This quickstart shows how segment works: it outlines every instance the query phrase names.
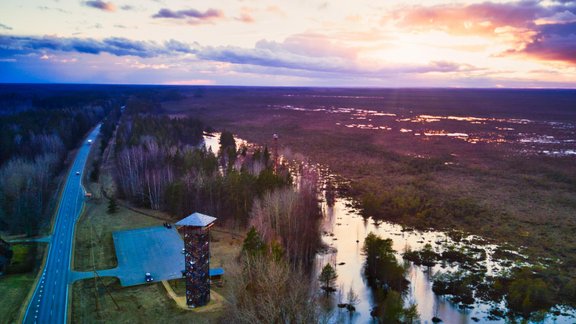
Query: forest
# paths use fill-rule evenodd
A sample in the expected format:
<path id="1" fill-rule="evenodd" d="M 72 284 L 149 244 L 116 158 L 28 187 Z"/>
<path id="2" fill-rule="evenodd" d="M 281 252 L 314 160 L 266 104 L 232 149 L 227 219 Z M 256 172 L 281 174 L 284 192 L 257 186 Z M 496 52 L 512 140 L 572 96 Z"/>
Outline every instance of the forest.
<path id="1" fill-rule="evenodd" d="M 61 184 L 61 174 L 66 167 L 67 155 L 78 146 L 87 132 L 110 113 L 112 108 L 119 105 L 119 98 L 113 98 L 102 92 L 91 92 L 90 94 L 80 93 L 44 95 L 38 93 L 32 98 L 17 93 L 3 94 L 0 100 L 3 105 L 0 121 L 0 230 L 10 234 L 20 234 L 35 235 L 48 221 L 56 201 L 55 193 Z"/>
<path id="2" fill-rule="evenodd" d="M 118 195 L 136 206 L 169 212 L 176 221 L 196 211 L 217 217 L 219 224 L 237 229 L 254 227 L 269 246 L 280 246 L 287 260 L 294 264 L 310 264 L 320 243 L 318 226 L 321 215 L 318 199 L 318 179 L 313 172 L 308 172 L 303 168 L 299 169 L 298 185 L 294 185 L 294 177 L 287 165 L 276 164 L 267 147 L 237 146 L 233 134 L 224 130 L 220 137 L 218 155 L 203 146 L 203 133 L 210 129 L 199 120 L 187 117 L 170 117 L 161 113 L 162 109 L 157 102 L 141 99 L 129 99 L 116 132 L 114 145 L 115 181 L 118 187 Z"/>

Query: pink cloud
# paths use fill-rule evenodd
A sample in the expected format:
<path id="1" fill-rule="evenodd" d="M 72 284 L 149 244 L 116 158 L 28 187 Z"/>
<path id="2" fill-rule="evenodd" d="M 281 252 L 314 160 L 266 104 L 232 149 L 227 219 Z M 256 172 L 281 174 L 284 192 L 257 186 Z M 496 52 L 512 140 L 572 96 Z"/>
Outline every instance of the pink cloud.
<path id="1" fill-rule="evenodd" d="M 113 3 L 109 2 L 105 2 L 100 0 L 92 0 L 90 1 L 85 1 L 84 4 L 86 6 L 101 10 L 103 11 L 112 12 L 116 11 L 116 7 Z"/>
<path id="2" fill-rule="evenodd" d="M 453 35 L 470 35 L 488 37 L 498 37 L 505 34 L 510 48 L 503 55 L 522 54 L 541 60 L 563 61 L 572 64 L 576 63 L 576 14 L 576 4 L 572 2 L 555 2 L 545 7 L 538 1 L 523 0 L 518 2 L 504 3 L 497 3 L 487 2 L 468 5 L 456 4 L 429 6 L 414 6 L 395 11 L 390 17 L 400 27 L 415 31 L 441 30 Z"/>

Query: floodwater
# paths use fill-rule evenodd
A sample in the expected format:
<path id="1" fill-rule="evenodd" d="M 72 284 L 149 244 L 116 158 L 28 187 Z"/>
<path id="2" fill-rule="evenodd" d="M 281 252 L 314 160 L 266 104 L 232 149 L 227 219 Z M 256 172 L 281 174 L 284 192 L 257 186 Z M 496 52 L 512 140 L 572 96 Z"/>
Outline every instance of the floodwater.
<path id="1" fill-rule="evenodd" d="M 328 262 L 335 266 L 338 275 L 337 285 L 343 292 L 340 298 L 338 292 L 333 295 L 335 303 L 346 302 L 346 294 L 351 287 L 361 300 L 352 316 L 344 309 L 335 307 L 331 322 L 364 323 L 372 321 L 370 310 L 375 306 L 371 289 L 363 278 L 363 265 L 365 259 L 361 251 L 364 239 L 371 231 L 383 238 L 392 240 L 394 249 L 397 253 L 397 260 L 401 263 L 405 263 L 400 254 L 408 250 L 420 250 L 427 244 L 431 244 L 436 252 L 441 252 L 449 246 L 464 250 L 468 248 L 484 250 L 487 256 L 486 261 L 479 261 L 480 265 L 486 267 L 486 274 L 491 275 L 506 271 L 506 267 L 491 258 L 497 246 L 492 244 L 476 244 L 471 242 L 481 242 L 482 238 L 470 235 L 456 242 L 443 232 L 429 231 L 406 230 L 400 225 L 387 222 L 376 222 L 370 218 L 363 218 L 358 211 L 352 207 L 352 201 L 345 198 L 336 198 L 334 206 L 330 207 L 323 203 L 325 216 L 322 226 L 322 241 L 331 248 L 326 253 L 318 254 L 316 268 L 318 272 Z M 432 317 L 438 317 L 445 323 L 473 323 L 477 322 L 505 323 L 504 319 L 490 321 L 487 317 L 492 306 L 502 309 L 504 305 L 492 305 L 480 302 L 476 302 L 471 309 L 462 309 L 445 297 L 435 295 L 432 290 L 432 277 L 438 273 L 458 271 L 458 267 L 440 263 L 433 267 L 417 266 L 408 262 L 407 278 L 410 284 L 404 296 L 405 307 L 416 302 L 421 323 L 432 323 Z M 564 323 L 573 323 L 576 319 L 574 310 L 564 310 L 565 314 L 571 312 L 573 316 L 548 316 L 545 322 Z"/>
<path id="2" fill-rule="evenodd" d="M 316 270 L 318 274 L 322 267 L 329 262 L 335 267 L 338 275 L 336 284 L 341 293 L 333 293 L 333 306 L 330 322 L 345 323 L 364 323 L 371 322 L 370 310 L 375 306 L 371 289 L 363 277 L 363 267 L 365 258 L 361 251 L 364 239 L 371 231 L 383 238 L 392 240 L 398 262 L 403 263 L 408 267 L 407 276 L 410 284 L 403 297 L 406 306 L 416 303 L 421 323 L 432 323 L 432 317 L 438 317 L 445 323 L 472 323 L 476 322 L 505 323 L 504 319 L 491 321 L 487 318 L 489 310 L 493 307 L 503 309 L 503 305 L 492 305 L 480 302 L 473 304 L 471 308 L 461 308 L 446 297 L 435 295 L 432 290 L 433 276 L 445 272 L 454 272 L 459 270 L 458 265 L 438 264 L 433 267 L 417 266 L 402 259 L 401 254 L 408 250 L 420 250 L 427 244 L 432 245 L 435 252 L 440 253 L 449 247 L 464 251 L 469 254 L 482 250 L 486 253 L 486 260 L 477 262 L 484 268 L 487 275 L 496 275 L 509 268 L 491 257 L 497 246 L 492 244 L 481 244 L 483 239 L 477 236 L 469 235 L 456 242 L 445 233 L 438 231 L 430 231 L 406 230 L 400 225 L 387 222 L 378 222 L 370 218 L 363 218 L 359 211 L 353 207 L 353 201 L 348 198 L 337 197 L 333 206 L 328 206 L 323 199 L 322 206 L 324 217 L 321 226 L 322 240 L 328 249 L 316 255 Z M 360 299 L 356 307 L 356 312 L 350 314 L 344 309 L 337 308 L 336 303 L 346 303 L 346 294 L 351 287 Z M 563 313 L 572 315 L 548 316 L 545 322 L 564 323 L 575 323 L 576 314 L 574 310 L 562 309 Z M 219 150 L 219 133 L 204 134 L 204 146 L 217 155 Z M 237 146 L 242 144 L 251 146 L 244 140 L 235 137 Z M 318 172 L 324 175 L 328 172 L 325 167 L 317 166 Z M 515 263 L 519 266 L 527 263 Z M 521 254 L 514 251 L 510 253 Z"/>
<path id="3" fill-rule="evenodd" d="M 401 226 L 386 222 L 376 223 L 371 218 L 365 219 L 350 205 L 351 201 L 337 198 L 333 207 L 324 206 L 325 210 L 325 220 L 322 227 L 323 231 L 335 235 L 323 235 L 324 243 L 335 249 L 335 253 L 322 254 L 317 256 L 317 268 L 319 269 L 328 262 L 335 264 L 338 276 L 337 284 L 346 293 L 351 287 L 359 296 L 360 302 L 356 307 L 356 312 L 351 319 L 346 310 L 337 308 L 334 320 L 358 323 L 365 323 L 371 321 L 370 310 L 375 306 L 373 300 L 371 289 L 363 278 L 363 265 L 365 259 L 361 251 L 364 239 L 371 231 L 383 238 L 392 239 L 394 250 L 398 251 L 397 258 L 400 263 L 404 262 L 400 254 L 408 249 L 419 250 L 427 243 L 433 245 L 437 242 L 457 244 L 441 232 L 421 232 L 417 231 L 403 232 Z M 432 291 L 431 275 L 439 271 L 436 266 L 429 270 L 425 267 L 410 265 L 406 274 L 410 284 L 404 296 L 405 306 L 416 302 L 419 315 L 422 323 L 431 323 L 434 316 L 441 318 L 445 323 L 465 323 L 472 322 L 471 318 L 476 317 L 483 320 L 487 305 L 478 305 L 472 310 L 462 311 L 454 304 L 443 297 L 436 296 Z"/>
<path id="4" fill-rule="evenodd" d="M 550 121 L 534 120 L 523 118 L 498 118 L 474 116 L 433 115 L 419 114 L 407 109 L 398 108 L 399 112 L 382 111 L 352 107 L 322 106 L 310 106 L 274 105 L 270 108 L 306 112 L 320 112 L 328 114 L 339 114 L 344 121 L 334 123 L 336 127 L 355 128 L 380 132 L 399 132 L 407 136 L 414 136 L 416 140 L 424 140 L 431 137 L 444 137 L 465 142 L 470 144 L 487 143 L 498 145 L 506 144 L 514 147 L 518 153 L 557 156 L 576 156 L 576 124 L 569 121 Z"/>
<path id="5" fill-rule="evenodd" d="M 220 133 L 214 133 L 210 134 L 205 134 L 203 135 L 204 145 L 207 150 L 211 150 L 215 155 L 219 155 L 220 146 L 219 142 L 220 138 Z M 240 147 L 240 145 L 245 145 L 248 143 L 244 140 L 240 139 L 236 137 L 234 137 L 236 143 L 236 147 Z"/>

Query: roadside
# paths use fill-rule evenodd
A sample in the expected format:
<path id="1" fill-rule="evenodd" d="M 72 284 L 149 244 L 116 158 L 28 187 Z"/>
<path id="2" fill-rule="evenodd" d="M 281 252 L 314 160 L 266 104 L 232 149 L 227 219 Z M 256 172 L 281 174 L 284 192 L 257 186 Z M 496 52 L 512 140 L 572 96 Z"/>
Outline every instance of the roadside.
<path id="1" fill-rule="evenodd" d="M 46 250 L 46 244 L 30 242 L 18 243 L 12 245 L 12 249 L 14 253 L 11 264 L 9 266 L 6 273 L 0 281 L 0 296 L 2 296 L 2 301 L 0 304 L 0 323 L 12 323 L 21 322 L 22 317 L 25 309 L 27 297 L 32 289 Z"/>
<path id="2" fill-rule="evenodd" d="M 39 229 L 38 236 L 30 238 L 20 235 L 5 237 L 12 245 L 14 256 L 7 270 L 6 274 L 0 279 L 0 296 L 4 296 L 1 304 L 0 302 L 0 322 L 5 323 L 22 322 L 25 314 L 26 308 L 33 293 L 35 284 L 38 279 L 47 257 L 48 245 L 51 239 L 51 234 L 53 229 L 60 200 L 65 183 L 66 176 L 69 172 L 77 152 L 77 148 L 68 153 L 65 163 L 65 167 L 60 174 L 57 175 L 57 187 L 50 199 L 49 204 L 51 210 L 49 219 L 44 219 L 45 226 Z"/>

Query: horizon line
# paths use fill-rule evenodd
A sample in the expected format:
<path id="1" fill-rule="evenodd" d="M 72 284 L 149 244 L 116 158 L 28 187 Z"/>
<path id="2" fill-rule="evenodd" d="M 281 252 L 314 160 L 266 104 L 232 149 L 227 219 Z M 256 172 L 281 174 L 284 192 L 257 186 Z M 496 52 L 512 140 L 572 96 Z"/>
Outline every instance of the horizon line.
<path id="1" fill-rule="evenodd" d="M 466 87 L 452 86 L 436 87 L 432 86 L 428 87 L 424 86 L 406 87 L 401 86 L 397 87 L 384 86 L 380 87 L 376 86 L 324 86 L 308 85 L 304 86 L 288 85 L 260 85 L 214 84 L 177 84 L 155 83 L 88 83 L 44 82 L 0 82 L 0 86 L 19 85 L 46 85 L 61 86 L 65 85 L 88 86 L 135 86 L 150 87 L 154 86 L 159 87 L 177 87 L 228 88 L 279 88 L 319 89 L 380 89 L 401 89 L 424 90 L 428 89 L 463 90 L 576 90 L 576 87 L 572 88 L 566 87 L 478 87 Z"/>

